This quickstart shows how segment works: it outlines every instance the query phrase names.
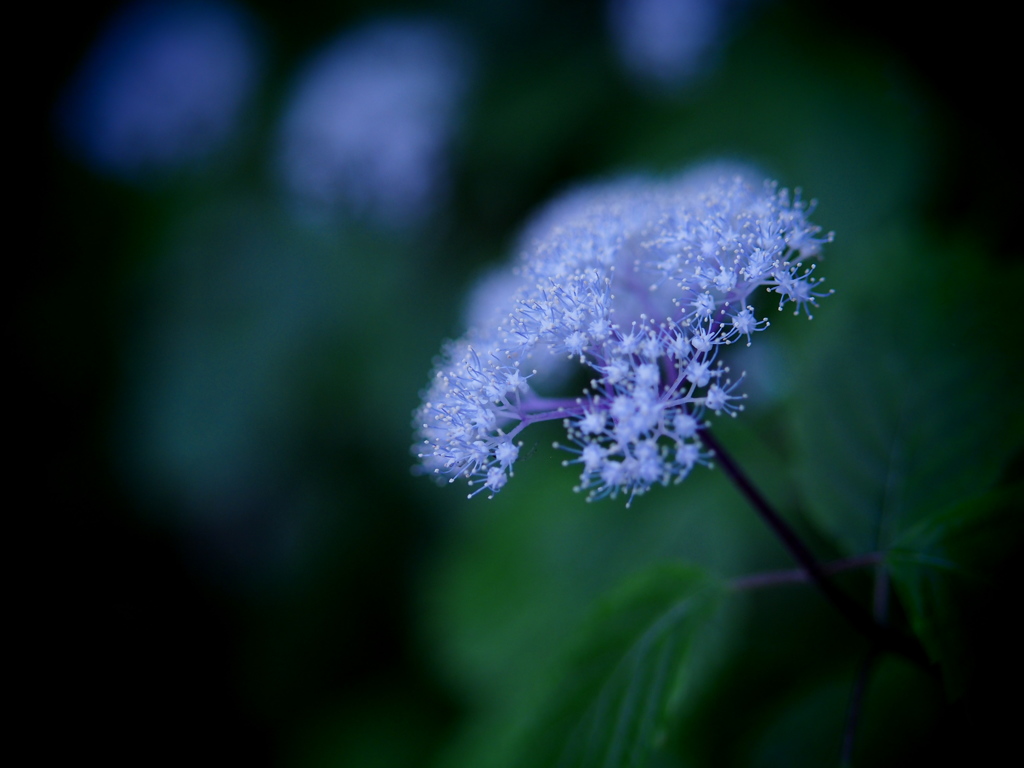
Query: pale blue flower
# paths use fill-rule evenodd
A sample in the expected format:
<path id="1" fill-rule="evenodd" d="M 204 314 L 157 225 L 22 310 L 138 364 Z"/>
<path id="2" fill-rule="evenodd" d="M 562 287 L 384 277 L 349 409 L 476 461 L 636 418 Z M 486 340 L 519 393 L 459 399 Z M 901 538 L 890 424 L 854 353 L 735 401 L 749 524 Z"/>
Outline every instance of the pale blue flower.
<path id="1" fill-rule="evenodd" d="M 112 19 L 82 63 L 62 97 L 58 109 L 59 126 L 73 152 L 99 172 L 133 181 L 201 162 L 227 145 L 236 132 L 260 77 L 262 53 L 252 20 L 243 8 L 224 0 L 189 0 L 185 2 L 145 2 L 127 5 Z"/>
<path id="2" fill-rule="evenodd" d="M 718 49 L 722 46 L 734 11 L 747 4 L 748 0 L 606 0 L 606 21 L 618 59 L 631 77 L 639 84 L 665 90 L 672 90 L 685 86 L 701 76 L 712 64 Z"/>
<path id="3" fill-rule="evenodd" d="M 478 311 L 466 336 L 446 346 L 415 419 L 419 443 L 413 448 L 427 471 L 450 480 L 465 477 L 476 493 L 500 491 L 511 475 L 520 444 L 515 438 L 532 422 L 561 419 L 569 437 L 563 447 L 581 471 L 579 486 L 592 499 L 624 493 L 631 499 L 654 485 L 680 481 L 709 455 L 701 449 L 700 432 L 708 412 L 735 414 L 742 408 L 738 385 L 718 358 L 720 346 L 750 339 L 769 325 L 754 315 L 753 293 L 764 288 L 779 294 L 780 307 L 792 302 L 799 314 L 825 294 L 805 261 L 830 239 L 806 219 L 811 206 L 770 182 L 753 182 L 750 170 L 704 167 L 666 182 L 632 177 L 578 190 L 555 201 L 529 225 L 519 261 L 501 277 L 490 276 L 486 288 L 490 296 L 499 288 L 506 292 L 488 303 L 498 311 Z M 548 368 L 553 355 L 564 366 L 586 366 L 591 385 L 567 398 L 540 397 L 530 385 L 538 361 Z"/>
<path id="4" fill-rule="evenodd" d="M 285 183 L 298 199 L 318 210 L 342 209 L 387 225 L 409 225 L 435 210 L 448 191 L 448 149 L 455 135 L 469 78 L 469 56 L 464 40 L 450 25 L 440 21 L 417 18 L 378 19 L 345 32 L 310 60 L 299 74 L 281 126 L 279 165 Z"/>

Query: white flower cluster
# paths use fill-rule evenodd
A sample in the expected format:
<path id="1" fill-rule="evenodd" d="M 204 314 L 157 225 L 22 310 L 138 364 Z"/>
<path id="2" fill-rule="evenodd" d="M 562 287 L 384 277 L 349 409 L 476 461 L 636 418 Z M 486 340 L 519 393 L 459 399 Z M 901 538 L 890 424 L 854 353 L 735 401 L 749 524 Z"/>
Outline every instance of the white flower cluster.
<path id="1" fill-rule="evenodd" d="M 699 442 L 706 411 L 736 413 L 741 398 L 717 358 L 720 345 L 746 341 L 769 324 L 755 317 L 750 295 L 761 286 L 779 294 L 779 308 L 792 301 L 798 314 L 823 295 L 811 268 L 802 264 L 832 238 L 808 222 L 809 205 L 771 182 L 751 183 L 749 171 L 702 168 L 668 181 L 633 178 L 582 189 L 555 201 L 528 229 L 522 256 L 504 279 L 488 281 L 489 299 L 466 336 L 446 346 L 415 419 L 418 441 L 414 449 L 426 470 L 453 481 L 460 475 L 492 495 L 505 485 L 519 453 L 518 433 L 533 422 L 560 418 L 567 428 L 569 461 L 581 467 L 580 489 L 594 499 L 625 492 L 630 500 L 653 485 L 679 481 L 708 456 Z M 566 400 L 541 396 L 530 386 L 530 378 L 551 368 L 553 357 L 589 367 L 590 387 Z M 495 299 L 495 286 L 504 286 L 507 293 Z"/>

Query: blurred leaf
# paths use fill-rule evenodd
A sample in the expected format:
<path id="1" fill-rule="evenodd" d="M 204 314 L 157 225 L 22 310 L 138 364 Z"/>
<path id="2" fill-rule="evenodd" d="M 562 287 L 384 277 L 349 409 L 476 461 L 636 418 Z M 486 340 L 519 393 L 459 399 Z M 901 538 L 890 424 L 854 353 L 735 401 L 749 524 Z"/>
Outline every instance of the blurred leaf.
<path id="1" fill-rule="evenodd" d="M 559 465 L 564 455 L 551 447 L 551 438 L 559 436 L 559 425 L 536 425 L 523 434 L 529 439 L 513 482 L 492 500 L 464 500 L 466 517 L 458 536 L 453 538 L 428 587 L 426 598 L 430 632 L 447 676 L 471 700 L 486 707 L 531 710 L 535 705 L 535 696 L 558 652 L 603 595 L 632 574 L 664 561 L 695 561 L 717 574 L 730 575 L 743 571 L 746 526 L 760 525 L 748 512 L 732 488 L 712 471 L 695 471 L 679 488 L 653 490 L 625 509 L 623 500 L 589 504 L 571 489 L 577 473 Z M 428 490 L 440 501 L 462 490 L 455 486 Z"/>
<path id="2" fill-rule="evenodd" d="M 846 269 L 876 270 L 873 280 L 864 276 L 850 290 L 827 299 L 828 305 L 805 338 L 795 379 L 800 391 L 793 404 L 798 460 L 795 468 L 810 515 L 850 553 L 860 553 L 886 547 L 902 531 L 992 487 L 1021 441 L 1021 411 L 1011 403 L 1005 381 L 1013 380 L 1015 360 L 969 313 L 947 311 L 946 302 L 990 291 L 997 278 L 986 273 L 982 254 L 907 237 L 892 237 L 887 246 Z"/>
<path id="3" fill-rule="evenodd" d="M 921 758 L 922 753 L 933 754 L 928 747 L 934 736 L 935 720 L 942 696 L 934 681 L 914 666 L 896 657 L 885 656 L 873 666 L 867 684 L 854 740 L 853 765 L 880 767 L 930 764 Z M 839 764 L 850 701 L 858 671 L 856 665 L 845 665 L 841 670 L 827 672 L 799 690 L 782 692 L 751 744 L 750 755 L 742 764 L 756 768 L 785 765 L 789 768 L 814 768 Z"/>
<path id="4" fill-rule="evenodd" d="M 766 711 L 767 720 L 754 740 L 751 757 L 743 763 L 756 767 L 785 765 L 794 768 L 837 764 L 840 752 L 845 708 L 852 688 L 852 681 L 847 674 L 837 678 L 834 674 L 815 681 L 810 687 L 799 691 L 780 691 L 774 707 Z M 793 748 L 799 744 L 799 751 Z"/>
<path id="5" fill-rule="evenodd" d="M 972 672 L 971 635 L 977 625 L 972 616 L 982 602 L 979 597 L 992 586 L 1001 565 L 1024 542 L 1024 522 L 1019 509 L 1024 485 L 1011 490 L 992 493 L 956 506 L 939 515 L 928 518 L 899 537 L 890 550 L 887 559 L 893 581 L 909 614 L 912 626 L 933 660 L 941 664 L 949 693 L 955 697 L 962 693 Z"/>
<path id="6" fill-rule="evenodd" d="M 349 701 L 321 703 L 299 718 L 284 751 L 285 759 L 275 763 L 295 768 L 388 768 L 422 766 L 428 763 L 431 751 L 445 731 L 445 711 L 432 702 L 421 697 L 408 679 L 399 684 L 390 679 L 374 681 L 370 688 L 358 691 Z"/>
<path id="7" fill-rule="evenodd" d="M 660 744 L 694 677 L 695 649 L 710 627 L 723 592 L 722 585 L 697 568 L 664 565 L 629 582 L 609 599 L 583 633 L 581 640 L 568 659 L 565 672 L 529 734 L 520 766 L 645 766 L 653 750 Z"/>
<path id="8" fill-rule="evenodd" d="M 937 121 L 932 118 L 927 98 L 897 60 L 857 43 L 806 30 L 807 15 L 778 5 L 734 41 L 720 70 L 693 99 L 636 106 L 636 118 L 613 125 L 618 130 L 607 144 L 611 164 L 675 170 L 701 159 L 724 157 L 753 161 L 785 185 L 799 185 L 822 202 L 814 220 L 846 237 L 868 230 L 922 198 L 934 173 Z"/>
<path id="9" fill-rule="evenodd" d="M 466 132 L 463 161 L 469 172 L 467 180 L 472 205 L 484 213 L 488 220 L 506 226 L 510 217 L 518 218 L 537 202 L 537 194 L 547 194 L 552 185 L 560 186 L 594 161 L 590 150 L 602 135 L 594 130 L 611 103 L 606 73 L 602 73 L 598 52 L 591 45 L 574 45 L 569 49 L 542 55 L 532 52 L 522 58 L 515 58 L 491 79 L 489 90 L 480 97 L 482 102 Z"/>

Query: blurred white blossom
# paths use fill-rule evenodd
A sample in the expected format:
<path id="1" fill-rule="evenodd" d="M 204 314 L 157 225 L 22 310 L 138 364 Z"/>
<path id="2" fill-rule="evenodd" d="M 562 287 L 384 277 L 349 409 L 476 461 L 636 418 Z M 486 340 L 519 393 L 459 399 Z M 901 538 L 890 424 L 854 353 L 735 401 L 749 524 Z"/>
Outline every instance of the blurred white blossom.
<path id="1" fill-rule="evenodd" d="M 260 48 L 250 16 L 234 4 L 198 0 L 185 2 L 147 2 L 130 5 L 112 19 L 96 41 L 67 88 L 58 106 L 59 128 L 73 152 L 96 171 L 128 180 L 137 180 L 201 161 L 223 147 L 237 130 L 244 109 L 255 89 L 261 70 Z"/>
<path id="2" fill-rule="evenodd" d="M 668 90 L 684 86 L 700 76 L 710 64 L 727 30 L 731 9 L 744 0 L 607 0 L 607 22 L 616 52 L 623 66 L 634 79 L 644 85 Z"/>
<path id="3" fill-rule="evenodd" d="M 414 19 L 376 21 L 345 33 L 309 62 L 298 78 L 283 120 L 280 154 L 281 172 L 288 186 L 301 201 L 320 209 L 342 209 L 387 225 L 405 225 L 421 219 L 436 209 L 448 190 L 449 152 L 467 82 L 467 53 L 461 37 L 443 22 Z"/>

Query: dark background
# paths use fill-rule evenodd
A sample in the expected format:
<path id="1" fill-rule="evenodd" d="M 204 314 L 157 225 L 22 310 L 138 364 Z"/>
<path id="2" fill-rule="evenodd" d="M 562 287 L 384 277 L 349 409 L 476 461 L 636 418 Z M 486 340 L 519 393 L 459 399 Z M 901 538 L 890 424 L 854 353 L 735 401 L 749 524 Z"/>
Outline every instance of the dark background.
<path id="1" fill-rule="evenodd" d="M 836 261 L 843 257 L 844 224 L 862 244 L 910 218 L 933 239 L 969 242 L 997 271 L 1020 260 L 1016 232 L 1019 174 L 1010 20 L 968 9 L 942 16 L 880 3 L 759 3 L 737 23 L 718 70 L 692 92 L 662 96 L 641 93 L 618 71 L 607 46 L 601 13 L 591 3 L 419 4 L 253 2 L 246 4 L 265 33 L 268 61 L 247 142 L 229 164 L 142 188 L 91 172 L 54 137 L 54 104 L 118 3 L 71 8 L 38 21 L 42 109 L 31 120 L 42 140 L 41 228 L 14 254 L 16 282 L 13 322 L 16 380 L 26 402 L 16 407 L 15 521 L 26 526 L 15 600 L 26 608 L 31 706 L 49 726 L 40 746 L 127 763 L 176 762 L 319 765 L 444 765 L 482 705 L 452 666 L 437 624 L 460 612 L 435 608 L 480 573 L 460 547 L 478 547 L 472 517 L 517 514 L 411 476 L 407 421 L 443 337 L 459 334 L 458 297 L 482 267 L 503 258 L 524 216 L 568 183 L 624 167 L 670 170 L 723 151 L 750 157 L 822 201 L 818 221 L 837 232 Z M 354 304 L 285 363 L 292 376 L 253 408 L 272 417 L 236 440 L 269 443 L 206 517 L 131 460 L 147 437 L 131 425 L 149 411 L 162 334 L 192 332 L 161 323 L 163 279 L 177 273 L 166 245 L 181 236 L 180 222 L 223 209 L 297 250 L 305 235 L 258 219 L 278 204 L 265 166 L 277 114 L 297 65 L 346 27 L 385 11 L 431 12 L 463 22 L 482 54 L 460 139 L 453 151 L 455 190 L 444 211 L 413 234 L 383 232 L 362 222 L 310 239 L 328 256 L 335 248 L 357 265 L 335 277 L 337 302 Z M 841 201 L 827 194 L 848 184 L 834 173 L 863 171 L 856 150 L 894 154 L 891 180 L 876 168 Z M 864 101 L 869 135 L 854 139 L 827 135 L 832 126 L 861 131 L 842 114 L 807 125 L 850 95 Z M 729 575 L 787 563 L 769 544 L 724 558 Z M 1001 314 L 982 294 L 948 298 L 949 312 Z M 793 628 L 824 621 L 840 649 L 846 641 L 825 610 L 801 608 Z M 765 712 L 754 706 L 733 723 L 756 732 Z M 573 479 L 563 475 L 544 485 L 564 503 Z M 620 504 L 605 503 L 600 522 L 624 514 Z M 528 465 L 514 483 L 545 483 Z M 227 384 L 227 391 L 246 382 L 244 362 Z M 743 98 L 774 89 L 748 113 Z M 753 745 L 720 764 L 746 764 Z M 188 300 L 216 301 L 223 286 Z M 660 493 L 684 500 L 686 485 Z M 751 414 L 751 424 L 771 423 L 772 415 Z M 820 175 L 804 173 L 824 156 Z M 829 146 L 855 148 L 826 157 Z M 886 83 L 903 96 L 876 92 Z M 390 264 L 382 278 L 370 265 Z"/>

